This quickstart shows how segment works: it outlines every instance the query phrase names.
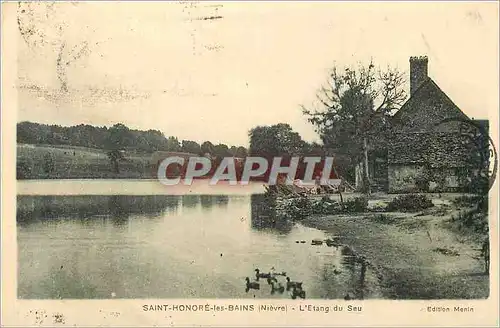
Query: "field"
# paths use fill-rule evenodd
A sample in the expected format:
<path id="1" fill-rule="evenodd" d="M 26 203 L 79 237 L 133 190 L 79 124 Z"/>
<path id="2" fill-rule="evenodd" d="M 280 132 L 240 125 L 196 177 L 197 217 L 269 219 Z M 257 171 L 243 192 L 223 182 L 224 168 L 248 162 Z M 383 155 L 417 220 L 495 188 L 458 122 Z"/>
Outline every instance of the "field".
<path id="1" fill-rule="evenodd" d="M 114 172 L 107 154 L 104 150 L 81 147 L 69 146 L 39 145 L 17 144 L 17 179 L 71 179 L 105 178 L 109 179 L 118 178 L 148 179 L 153 178 L 153 167 L 149 164 L 150 154 L 125 153 L 125 160 L 121 161 L 119 165 L 120 173 Z"/>

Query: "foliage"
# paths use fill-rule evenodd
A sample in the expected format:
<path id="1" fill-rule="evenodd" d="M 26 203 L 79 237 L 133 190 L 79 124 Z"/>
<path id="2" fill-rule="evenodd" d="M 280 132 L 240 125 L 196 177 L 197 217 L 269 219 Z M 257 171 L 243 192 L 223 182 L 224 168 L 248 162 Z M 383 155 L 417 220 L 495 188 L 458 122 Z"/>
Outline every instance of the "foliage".
<path id="1" fill-rule="evenodd" d="M 349 213 L 364 212 L 367 210 L 368 204 L 368 199 L 365 197 L 354 197 L 356 198 L 346 200 L 343 204 L 344 206 L 345 211 Z"/>
<path id="2" fill-rule="evenodd" d="M 370 207 L 367 209 L 371 212 L 385 212 L 387 207 L 387 203 L 383 201 L 379 200 L 372 203 Z"/>
<path id="3" fill-rule="evenodd" d="M 320 110 L 311 110 L 302 106 L 304 113 L 315 127 L 321 138 L 326 149 L 330 150 L 345 161 L 347 166 L 352 167 L 361 162 L 363 158 L 367 156 L 367 150 L 382 146 L 390 137 L 390 114 L 399 108 L 404 102 L 406 95 L 403 88 L 404 78 L 403 74 L 396 69 L 377 70 L 372 62 L 368 65 L 360 65 L 356 68 L 348 67 L 343 70 L 339 70 L 334 66 L 325 86 L 321 87 L 317 94 Z M 369 192 L 369 185 L 365 188 Z M 369 180 L 365 177 L 365 182 Z"/>
<path id="4" fill-rule="evenodd" d="M 117 150 L 113 150 L 107 153 L 108 157 L 111 161 L 118 161 L 124 159 L 124 156 L 121 151 Z"/>
<path id="5" fill-rule="evenodd" d="M 394 223 L 397 219 L 394 217 L 384 214 L 378 214 L 371 217 L 371 219 L 372 221 L 385 224 L 390 224 Z"/>
<path id="6" fill-rule="evenodd" d="M 480 195 L 463 195 L 454 199 L 453 202 L 456 205 L 462 207 L 471 207 L 476 206 L 481 202 L 484 197 Z"/>
<path id="7" fill-rule="evenodd" d="M 211 142 L 207 141 L 204 141 L 201 146 L 201 150 L 203 154 L 213 154 L 214 152 L 214 146 Z"/>
<path id="8" fill-rule="evenodd" d="M 201 151 L 201 147 L 197 142 L 189 140 L 182 140 L 180 147 L 183 151 L 190 153 L 198 154 L 202 154 Z"/>
<path id="9" fill-rule="evenodd" d="M 451 221 L 455 223 L 458 226 L 459 230 L 471 230 L 474 232 L 483 233 L 487 234 L 489 230 L 488 223 L 488 217 L 487 213 L 485 213 L 476 209 L 469 209 L 461 211 L 456 215 L 452 217 Z"/>
<path id="10" fill-rule="evenodd" d="M 247 157 L 247 150 L 246 148 L 241 146 L 237 147 L 233 147 L 235 146 L 231 147 L 231 151 L 233 155 L 234 156 L 239 158 L 243 158 Z M 234 150 L 232 149 L 235 148 Z"/>
<path id="11" fill-rule="evenodd" d="M 483 234 L 488 234 L 489 229 L 488 220 L 488 195 L 478 194 L 480 195 L 463 195 L 453 200 L 454 204 L 460 207 L 465 207 L 466 209 L 462 210 L 456 215 L 452 217 L 451 221 L 462 231 L 471 231 Z"/>
<path id="12" fill-rule="evenodd" d="M 213 153 L 211 154 L 220 159 L 221 158 L 226 157 L 233 156 L 230 151 L 227 145 L 223 144 L 218 144 L 213 147 Z"/>
<path id="13" fill-rule="evenodd" d="M 387 211 L 410 212 L 415 212 L 429 208 L 434 206 L 432 202 L 426 195 L 420 194 L 407 194 L 405 195 L 397 196 L 389 203 L 387 207 Z"/>
<path id="14" fill-rule="evenodd" d="M 250 142 L 249 152 L 250 156 L 265 156 L 296 155 L 301 154 L 306 144 L 298 133 L 294 131 L 289 124 L 280 123 L 270 126 L 258 126 L 250 130 L 249 134 Z"/>
<path id="15" fill-rule="evenodd" d="M 489 190 L 489 181 L 487 177 L 485 176 L 475 176 L 465 183 L 464 190 L 467 192 L 485 195 L 487 195 Z"/>
<path id="16" fill-rule="evenodd" d="M 362 147 L 360 138 L 353 138 L 371 133 L 378 140 L 382 131 L 387 125 L 387 117 L 402 105 L 406 97 L 403 87 L 404 79 L 403 74 L 396 69 L 376 70 L 374 64 L 370 62 L 368 66 L 360 65 L 356 68 L 346 67 L 342 73 L 334 66 L 326 85 L 321 88 L 316 96 L 323 110 L 311 111 L 303 107 L 304 113 L 309 117 L 309 121 L 315 125 L 326 147 L 335 149 L 335 153 L 349 154 L 359 158 Z"/>
<path id="17" fill-rule="evenodd" d="M 179 151 L 200 154 L 208 153 L 217 156 L 232 156 L 236 154 L 240 157 L 246 157 L 246 148 L 233 146 L 234 152 L 228 151 L 228 146 L 223 144 L 215 146 L 207 140 L 200 146 L 197 142 L 189 140 L 183 140 L 180 142 L 176 137 L 172 136 L 167 137 L 159 130 L 149 130 L 145 131 L 130 129 L 123 124 L 119 123 L 107 128 L 81 124 L 76 126 L 66 127 L 55 125 L 48 125 L 29 122 L 22 122 L 17 124 L 17 142 L 25 144 L 36 144 L 59 145 L 75 146 L 102 149 L 115 150 L 132 150 L 149 153 L 160 150 L 165 151 Z"/>
<path id="18" fill-rule="evenodd" d="M 110 160 L 113 170 L 115 173 L 119 173 L 119 167 L 118 163 L 119 161 L 124 159 L 124 157 L 121 151 L 119 150 L 113 150 L 107 153 L 108 157 Z"/>
<path id="19" fill-rule="evenodd" d="M 309 198 L 302 196 L 296 197 L 278 197 L 276 200 L 276 206 L 275 211 L 276 215 L 279 219 L 296 220 L 300 220 L 306 217 L 311 214 L 311 210 L 312 204 Z"/>
<path id="20" fill-rule="evenodd" d="M 313 199 L 303 196 L 291 196 L 287 197 L 276 197 L 276 205 L 275 212 L 279 219 L 296 220 L 300 220 L 310 215 L 318 215 L 339 214 L 342 210 L 339 203 L 326 197 L 322 199 Z"/>
<path id="21" fill-rule="evenodd" d="M 55 167 L 55 163 L 53 157 L 51 156 L 52 155 L 48 153 L 44 155 L 42 164 L 43 170 L 46 174 L 50 174 L 50 173 L 54 172 Z"/>
<path id="22" fill-rule="evenodd" d="M 321 199 L 319 199 L 312 201 L 311 212 L 311 214 L 327 215 L 330 214 L 338 214 L 342 212 L 342 208 L 339 202 L 332 200 L 327 196 L 325 196 Z"/>
<path id="23" fill-rule="evenodd" d="M 358 197 L 350 200 L 342 204 L 325 196 L 320 199 L 314 199 L 304 196 L 294 196 L 276 197 L 276 203 L 275 212 L 279 219 L 300 220 L 311 215 L 333 215 L 337 214 L 362 212 L 366 211 L 368 203 L 367 199 L 364 197 Z"/>
<path id="24" fill-rule="evenodd" d="M 171 136 L 167 138 L 166 143 L 166 148 L 167 150 L 177 152 L 183 150 L 181 149 L 181 145 L 180 143 L 176 137 Z"/>

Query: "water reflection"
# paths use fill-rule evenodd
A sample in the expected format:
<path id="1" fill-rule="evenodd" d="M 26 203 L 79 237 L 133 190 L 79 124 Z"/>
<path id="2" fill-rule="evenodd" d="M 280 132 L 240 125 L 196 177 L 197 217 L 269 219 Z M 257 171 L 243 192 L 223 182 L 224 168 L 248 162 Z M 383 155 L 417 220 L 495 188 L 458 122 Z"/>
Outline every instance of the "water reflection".
<path id="1" fill-rule="evenodd" d="M 262 278 L 259 290 L 245 291 L 245 277 L 255 280 L 255 269 L 260 268 L 263 273 L 275 268 L 277 272 L 285 271 L 292 281 L 302 281 L 308 298 L 338 299 L 349 293 L 356 298 L 374 297 L 370 268 L 361 264 L 353 250 L 343 246 L 331 247 L 324 243 L 318 246 L 311 245 L 311 240 L 328 238 L 324 232 L 273 217 L 273 202 L 262 195 L 232 197 L 227 195 L 141 196 L 109 195 L 105 196 L 19 196 L 17 217 L 18 225 L 19 277 L 18 294 L 20 298 L 108 298 L 112 295 L 121 298 L 291 298 L 290 292 L 274 290 Z M 286 285 L 286 277 L 279 277 L 279 283 Z"/>
<path id="2" fill-rule="evenodd" d="M 130 212 L 127 208 L 129 204 L 123 201 L 126 201 L 120 196 L 110 196 L 108 199 L 107 209 L 108 207 L 114 222 L 117 222 L 117 225 L 120 225 L 121 222 L 126 222 L 131 213 Z"/>
<path id="3" fill-rule="evenodd" d="M 365 284 L 365 280 L 366 276 L 367 265 L 366 261 L 362 260 L 361 261 L 361 271 L 359 281 L 357 287 L 356 294 L 358 299 L 364 299 Z"/>
<path id="4" fill-rule="evenodd" d="M 205 209 L 210 209 L 213 205 L 213 197 L 208 195 L 201 195 L 200 198 L 200 203 L 202 208 Z"/>
<path id="5" fill-rule="evenodd" d="M 160 214 L 165 213 L 176 213 L 179 207 L 180 200 L 179 196 L 159 196 L 161 195 L 145 196 L 104 195 L 106 196 L 17 196 L 17 210 L 16 217 L 19 224 L 23 224 L 34 220 L 45 219 L 77 218 L 87 220 L 94 217 L 101 216 L 109 216 L 119 220 L 126 220 L 132 215 L 139 213 L 147 217 L 156 217 Z"/>
<path id="6" fill-rule="evenodd" d="M 351 248 L 347 246 L 343 246 L 341 250 L 342 258 L 341 262 L 345 268 L 349 269 L 350 273 L 350 285 L 354 287 L 348 294 L 353 296 L 353 298 L 362 300 L 365 296 L 366 284 L 366 275 L 368 267 L 368 263 L 366 258 L 355 253 Z"/>
<path id="7" fill-rule="evenodd" d="M 215 203 L 218 207 L 223 208 L 227 207 L 227 206 L 229 202 L 229 197 L 226 195 L 217 195 L 213 196 Z"/>
<path id="8" fill-rule="evenodd" d="M 251 196 L 251 225 L 253 229 L 258 230 L 265 230 L 271 232 L 276 232 L 280 234 L 286 234 L 290 232 L 293 227 L 293 223 L 285 219 L 281 219 L 276 216 L 275 209 L 275 199 L 274 199 L 263 194 L 255 194 Z"/>
<path id="9" fill-rule="evenodd" d="M 347 247 L 343 246 L 345 247 L 341 247 L 341 255 L 342 255 L 341 259 L 341 263 L 347 268 L 354 274 L 356 269 L 356 258 L 354 253 L 351 248 Z"/>
<path id="10" fill-rule="evenodd" d="M 200 196 L 198 195 L 183 195 L 182 198 L 182 204 L 183 208 L 196 208 L 200 202 Z"/>

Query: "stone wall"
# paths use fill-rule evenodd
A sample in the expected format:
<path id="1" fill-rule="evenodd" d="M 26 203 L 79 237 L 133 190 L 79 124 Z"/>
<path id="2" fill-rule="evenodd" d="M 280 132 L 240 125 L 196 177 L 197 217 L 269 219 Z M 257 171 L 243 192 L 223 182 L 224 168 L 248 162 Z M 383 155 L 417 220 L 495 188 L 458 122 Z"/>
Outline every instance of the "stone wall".
<path id="1" fill-rule="evenodd" d="M 457 192 L 461 191 L 465 188 L 473 173 L 466 174 L 459 168 L 447 167 L 431 168 L 422 164 L 414 164 L 410 165 L 402 164 L 394 164 L 389 166 L 388 170 L 389 178 L 389 193 L 429 192 Z M 426 188 L 423 188 L 419 181 L 427 181 Z"/>
<path id="2" fill-rule="evenodd" d="M 407 164 L 424 163 L 433 167 L 468 167 L 474 165 L 479 155 L 474 143 L 469 140 L 468 137 L 457 133 L 396 133 L 388 148 L 388 160 L 389 164 Z"/>
<path id="3" fill-rule="evenodd" d="M 415 192 L 417 191 L 416 178 L 418 175 L 423 173 L 425 168 L 423 165 L 404 165 L 396 164 L 388 166 L 389 193 L 398 193 Z"/>

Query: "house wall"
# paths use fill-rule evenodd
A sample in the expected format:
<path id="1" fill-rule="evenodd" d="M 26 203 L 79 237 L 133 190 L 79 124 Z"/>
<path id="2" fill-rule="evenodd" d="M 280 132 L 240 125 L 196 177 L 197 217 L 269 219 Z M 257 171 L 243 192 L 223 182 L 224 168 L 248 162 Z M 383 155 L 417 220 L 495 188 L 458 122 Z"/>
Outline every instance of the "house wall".
<path id="1" fill-rule="evenodd" d="M 397 165 L 390 165 L 388 169 L 389 177 L 389 193 L 396 193 L 422 192 L 417 183 L 418 178 L 424 175 L 428 176 L 429 170 L 423 165 L 408 165 L 401 164 Z M 428 192 L 457 192 L 463 189 L 465 185 L 467 177 L 460 173 L 457 168 L 449 167 L 431 168 L 428 188 L 429 186 Z"/>
<path id="2" fill-rule="evenodd" d="M 424 165 L 401 165 L 397 164 L 395 165 L 389 165 L 388 169 L 389 189 L 389 193 L 396 193 L 413 192 L 417 191 L 416 182 L 416 177 L 424 172 Z"/>

